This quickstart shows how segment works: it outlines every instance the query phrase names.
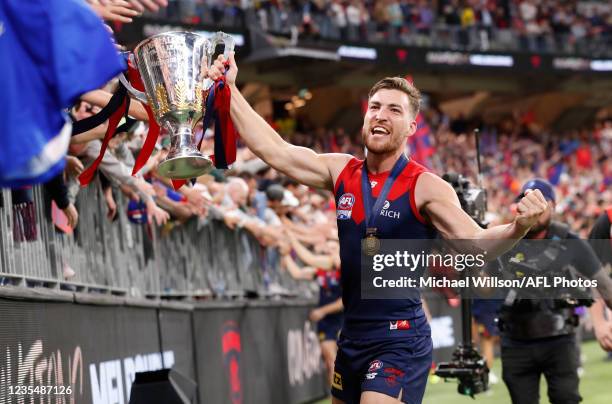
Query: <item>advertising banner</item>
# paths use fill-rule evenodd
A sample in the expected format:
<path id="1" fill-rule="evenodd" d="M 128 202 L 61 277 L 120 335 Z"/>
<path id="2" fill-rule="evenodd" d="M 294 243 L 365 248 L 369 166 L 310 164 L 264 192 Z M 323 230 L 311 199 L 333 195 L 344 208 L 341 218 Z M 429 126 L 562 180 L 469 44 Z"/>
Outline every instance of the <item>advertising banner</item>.
<path id="1" fill-rule="evenodd" d="M 320 356 L 318 340 L 313 327 L 307 319 L 311 305 L 288 305 L 269 303 L 260 303 L 246 307 L 200 306 L 194 312 L 194 321 L 200 394 L 201 402 L 242 404 L 251 403 L 300 403 L 324 396 L 326 392 L 325 372 Z"/>
<path id="2" fill-rule="evenodd" d="M 128 404 L 130 388 L 136 372 L 160 369 L 165 366 L 174 366 L 174 351 L 160 352 L 156 310 L 151 308 L 84 305 L 67 303 L 18 301 L 1 299 L 0 307 L 0 404 L 8 404 L 30 402 L 52 402 L 104 404 Z"/>

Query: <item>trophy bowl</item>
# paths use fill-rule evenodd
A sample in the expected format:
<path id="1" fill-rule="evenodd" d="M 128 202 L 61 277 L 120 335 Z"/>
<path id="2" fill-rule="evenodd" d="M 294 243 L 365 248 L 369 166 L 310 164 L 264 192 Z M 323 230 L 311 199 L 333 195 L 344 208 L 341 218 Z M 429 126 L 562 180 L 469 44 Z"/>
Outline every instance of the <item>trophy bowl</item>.
<path id="1" fill-rule="evenodd" d="M 225 57 L 234 49 L 233 37 L 219 31 L 209 39 L 200 34 L 189 32 L 166 32 L 151 37 L 138 44 L 135 49 L 133 55 L 145 89 L 145 94 L 135 89 L 123 78 L 122 82 L 139 100 L 144 101 L 149 105 L 158 124 L 170 134 L 171 144 L 167 158 L 158 165 L 158 171 L 160 175 L 173 179 L 190 179 L 204 174 L 212 169 L 212 161 L 200 152 L 196 146 L 194 136 L 194 129 L 205 113 L 207 94 L 213 83 L 202 76 L 202 67 L 211 65 L 216 46 L 223 43 Z"/>

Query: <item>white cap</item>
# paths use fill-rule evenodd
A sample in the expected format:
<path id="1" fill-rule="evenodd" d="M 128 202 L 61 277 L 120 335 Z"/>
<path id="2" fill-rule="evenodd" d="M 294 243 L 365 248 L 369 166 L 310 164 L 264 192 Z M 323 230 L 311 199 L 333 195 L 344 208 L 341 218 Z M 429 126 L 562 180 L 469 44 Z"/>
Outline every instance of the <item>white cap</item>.
<path id="1" fill-rule="evenodd" d="M 281 203 L 282 206 L 295 207 L 299 206 L 299 201 L 290 190 L 284 190 L 283 199 Z"/>

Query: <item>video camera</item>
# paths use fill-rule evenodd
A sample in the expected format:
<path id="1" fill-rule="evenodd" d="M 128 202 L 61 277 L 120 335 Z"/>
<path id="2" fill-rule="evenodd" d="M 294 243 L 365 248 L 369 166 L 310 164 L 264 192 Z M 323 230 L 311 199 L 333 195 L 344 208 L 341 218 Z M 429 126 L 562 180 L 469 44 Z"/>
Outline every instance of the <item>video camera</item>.
<path id="1" fill-rule="evenodd" d="M 445 362 L 439 363 L 434 374 L 444 379 L 453 378 L 457 378 L 459 382 L 457 390 L 459 394 L 468 395 L 473 398 L 475 394 L 481 393 L 488 390 L 488 378 L 489 370 L 484 359 L 471 345 L 467 346 L 459 345 L 453 353 L 453 358 L 451 362 Z"/>
<path id="2" fill-rule="evenodd" d="M 562 276 L 569 280 L 575 280 L 579 278 L 574 271 L 569 268 L 545 268 L 539 267 L 512 259 L 505 264 L 504 268 L 500 268 L 500 274 L 506 279 L 515 279 L 523 277 L 545 276 L 549 278 L 551 284 L 553 276 Z M 569 287 L 561 285 L 555 288 L 554 297 L 555 309 L 575 308 L 583 306 L 590 307 L 594 301 L 589 287 Z M 515 292 L 514 300 L 519 299 L 530 299 L 537 300 L 550 298 L 550 288 L 540 284 L 540 286 L 525 287 L 520 290 Z M 542 254 L 549 252 L 547 248 Z"/>
<path id="3" fill-rule="evenodd" d="M 469 180 L 460 174 L 456 173 L 446 173 L 441 177 L 452 186 L 460 201 L 462 209 L 475 221 L 482 227 L 485 228 L 488 224 L 485 220 L 485 216 L 487 203 L 486 190 L 472 185 Z"/>
<path id="4" fill-rule="evenodd" d="M 488 390 L 488 379 L 489 369 L 484 359 L 472 345 L 472 339 L 471 326 L 472 318 L 471 299 L 462 299 L 462 343 L 453 351 L 452 361 L 439 363 L 435 371 L 436 375 L 444 379 L 457 378 L 459 382 L 457 390 L 459 394 L 468 395 L 473 398 L 475 394 Z M 462 209 L 483 228 L 488 227 L 485 218 L 487 201 L 485 190 L 471 185 L 469 180 L 457 173 L 446 173 L 441 177 L 453 187 L 459 199 Z"/>

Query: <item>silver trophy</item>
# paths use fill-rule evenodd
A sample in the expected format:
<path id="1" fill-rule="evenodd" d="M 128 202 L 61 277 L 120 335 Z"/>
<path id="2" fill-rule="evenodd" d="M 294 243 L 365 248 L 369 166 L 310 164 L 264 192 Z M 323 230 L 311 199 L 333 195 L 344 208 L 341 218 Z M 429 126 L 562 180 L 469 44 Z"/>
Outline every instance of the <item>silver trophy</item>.
<path id="1" fill-rule="evenodd" d="M 151 108 L 158 124 L 171 134 L 171 147 L 167 157 L 158 167 L 158 173 L 172 179 L 186 179 L 198 177 L 211 169 L 212 161 L 197 149 L 193 132 L 197 123 L 202 119 L 206 106 L 206 97 L 213 82 L 209 79 L 204 79 L 201 71 L 203 66 L 210 67 L 216 46 L 224 43 L 224 55 L 226 59 L 234 49 L 234 41 L 231 36 L 219 31 L 208 40 L 202 35 L 190 32 L 167 32 L 150 37 L 137 45 L 131 57 L 135 56 L 135 65 L 138 69 L 145 89 L 145 93 L 138 91 L 131 86 L 124 76 L 120 75 L 121 82 L 137 99 L 148 104 Z"/>

